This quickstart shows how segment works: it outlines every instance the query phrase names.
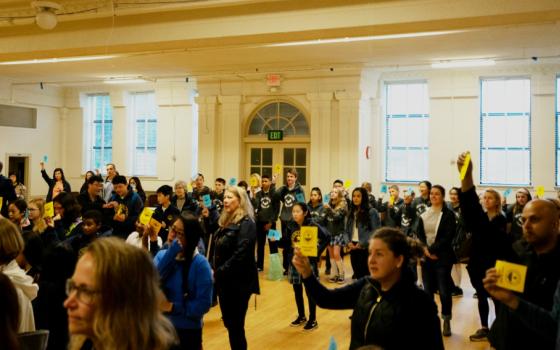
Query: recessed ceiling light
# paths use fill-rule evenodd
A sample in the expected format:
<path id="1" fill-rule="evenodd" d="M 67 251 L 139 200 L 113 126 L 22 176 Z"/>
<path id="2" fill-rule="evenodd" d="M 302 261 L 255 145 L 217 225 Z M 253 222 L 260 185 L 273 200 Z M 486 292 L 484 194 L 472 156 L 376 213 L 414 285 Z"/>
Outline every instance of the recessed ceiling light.
<path id="1" fill-rule="evenodd" d="M 90 56 L 72 57 L 56 58 L 38 59 L 26 60 L 12 61 L 0 62 L 0 65 L 19 65 L 36 64 L 55 63 L 74 62 L 85 61 L 100 60 L 109 59 L 117 57 L 116 55 L 106 55 L 102 56 Z"/>

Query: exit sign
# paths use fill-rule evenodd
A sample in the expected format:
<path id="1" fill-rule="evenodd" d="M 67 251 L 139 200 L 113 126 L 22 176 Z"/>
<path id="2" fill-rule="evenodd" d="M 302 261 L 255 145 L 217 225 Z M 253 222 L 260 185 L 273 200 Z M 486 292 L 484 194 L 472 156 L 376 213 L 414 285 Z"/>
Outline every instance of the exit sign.
<path id="1" fill-rule="evenodd" d="M 281 130 L 269 130 L 268 133 L 268 140 L 271 141 L 278 141 L 283 140 L 283 131 Z"/>

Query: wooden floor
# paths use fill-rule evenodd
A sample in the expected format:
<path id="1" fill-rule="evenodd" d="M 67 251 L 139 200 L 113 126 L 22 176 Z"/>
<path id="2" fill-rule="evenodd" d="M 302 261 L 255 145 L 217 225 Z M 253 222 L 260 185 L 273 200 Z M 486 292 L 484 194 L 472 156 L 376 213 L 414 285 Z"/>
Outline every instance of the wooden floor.
<path id="1" fill-rule="evenodd" d="M 291 285 L 286 280 L 278 281 L 270 281 L 266 279 L 268 261 L 265 261 L 265 271 L 259 273 L 261 292 L 259 296 L 251 298 L 246 321 L 246 332 L 249 349 L 268 350 L 283 350 L 294 349 L 317 350 L 328 350 L 331 337 L 335 339 L 339 350 L 348 349 L 350 337 L 350 320 L 351 310 L 346 311 L 317 309 L 318 328 L 310 332 L 303 332 L 302 328 L 294 328 L 289 326 L 290 322 L 297 317 L 297 311 Z M 487 342 L 471 343 L 467 337 L 479 328 L 479 322 L 476 299 L 473 298 L 473 290 L 464 268 L 461 282 L 464 292 L 464 297 L 453 298 L 452 336 L 444 339 L 446 349 L 458 350 L 467 349 L 475 349 L 486 350 L 491 348 Z M 205 350 L 222 350 L 229 349 L 227 332 L 222 323 L 220 309 L 217 305 L 204 317 L 203 344 Z M 340 286 L 328 282 L 321 268 L 321 282 L 332 289 Z M 351 276 L 351 268 L 348 257 L 345 261 L 347 276 Z M 492 303 L 490 321 L 494 319 Z M 439 299 L 436 295 L 436 300 L 439 309 Z M 304 295 L 307 313 L 307 299 Z"/>

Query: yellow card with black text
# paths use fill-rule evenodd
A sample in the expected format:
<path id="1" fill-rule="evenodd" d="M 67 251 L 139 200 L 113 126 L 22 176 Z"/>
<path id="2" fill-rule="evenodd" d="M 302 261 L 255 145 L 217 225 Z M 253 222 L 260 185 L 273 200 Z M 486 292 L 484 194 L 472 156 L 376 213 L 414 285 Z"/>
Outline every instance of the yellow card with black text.
<path id="1" fill-rule="evenodd" d="M 315 226 L 302 226 L 300 230 L 301 235 L 299 244 L 301 252 L 304 256 L 313 257 L 317 257 L 318 249 L 318 228 Z"/>
<path id="2" fill-rule="evenodd" d="M 151 219 L 154 212 L 153 210 L 147 207 L 145 207 L 140 215 L 139 220 L 139 222 L 143 225 L 148 225 Z"/>
<path id="3" fill-rule="evenodd" d="M 527 271 L 527 266 L 512 263 L 500 260 L 497 260 L 495 267 L 497 272 L 500 276 L 496 284 L 498 286 L 510 290 L 518 292 L 523 293 Z"/>
<path id="4" fill-rule="evenodd" d="M 50 218 L 54 217 L 54 208 L 52 200 L 51 202 L 49 202 L 45 203 L 44 208 L 44 213 L 43 217 L 45 218 L 49 217 Z"/>

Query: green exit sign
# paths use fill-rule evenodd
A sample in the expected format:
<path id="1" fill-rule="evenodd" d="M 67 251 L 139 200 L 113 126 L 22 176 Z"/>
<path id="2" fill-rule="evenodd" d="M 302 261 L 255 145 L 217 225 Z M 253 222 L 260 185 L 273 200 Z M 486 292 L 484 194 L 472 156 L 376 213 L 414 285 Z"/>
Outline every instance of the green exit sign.
<path id="1" fill-rule="evenodd" d="M 271 141 L 278 141 L 283 140 L 283 131 L 281 130 L 269 130 L 268 133 L 268 140 Z"/>

